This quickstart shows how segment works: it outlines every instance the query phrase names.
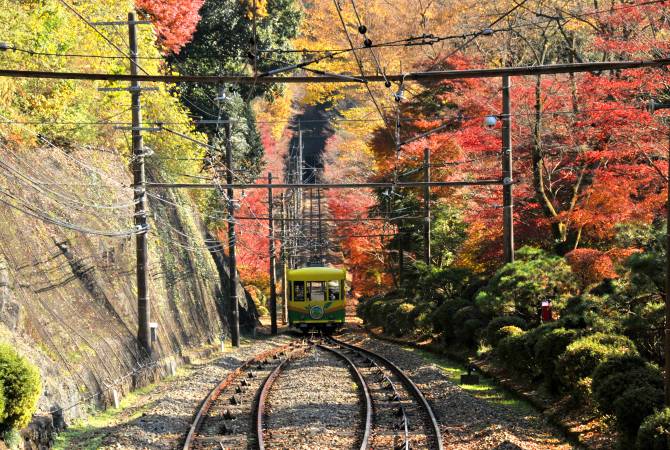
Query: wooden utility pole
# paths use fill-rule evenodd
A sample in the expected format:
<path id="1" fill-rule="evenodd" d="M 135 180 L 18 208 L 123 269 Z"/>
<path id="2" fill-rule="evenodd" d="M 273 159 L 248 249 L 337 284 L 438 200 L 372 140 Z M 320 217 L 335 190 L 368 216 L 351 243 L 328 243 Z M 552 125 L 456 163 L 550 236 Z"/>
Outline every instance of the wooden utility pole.
<path id="1" fill-rule="evenodd" d="M 282 324 L 286 325 L 288 316 L 287 303 L 287 290 L 286 292 L 287 282 L 286 278 L 287 274 L 287 258 L 286 247 L 288 240 L 287 241 L 286 224 L 286 203 L 285 194 L 282 192 L 280 196 L 281 202 L 281 238 L 280 257 L 282 268 L 282 320 Z"/>
<path id="2" fill-rule="evenodd" d="M 505 262 L 509 263 L 514 262 L 515 257 L 514 252 L 514 233 L 513 210 L 513 176 L 512 153 L 511 112 L 510 80 L 510 76 L 506 75 L 502 77 L 502 95 L 503 99 L 502 124 L 502 166 L 503 188 L 503 240 L 504 256 Z"/>
<path id="3" fill-rule="evenodd" d="M 273 210 L 273 198 L 272 187 L 268 187 L 268 201 L 269 235 L 269 260 L 270 282 L 270 304 L 271 326 L 271 335 L 277 335 L 277 316 L 276 293 L 276 287 L 275 244 Z M 268 172 L 268 184 L 272 185 L 272 174 Z"/>
<path id="4" fill-rule="evenodd" d="M 136 253 L 137 265 L 136 272 L 138 316 L 138 344 L 149 356 L 152 352 L 152 348 L 150 328 L 150 307 L 148 297 L 147 273 L 148 269 L 148 250 L 147 235 L 148 231 L 146 205 L 146 193 L 145 160 L 142 132 L 142 116 L 140 99 L 141 87 L 138 81 L 131 81 L 132 137 L 133 160 L 132 164 L 134 188 L 135 214 L 135 226 L 139 231 L 136 237 Z M 128 23 L 130 58 L 130 69 L 131 75 L 138 75 L 137 21 L 135 12 L 129 12 L 128 17 Z"/>
<path id="5" fill-rule="evenodd" d="M 318 208 L 317 212 L 318 216 L 318 238 L 319 252 L 322 265 L 325 265 L 325 243 L 323 238 L 322 227 L 322 222 L 321 199 L 321 189 L 317 189 L 317 194 Z"/>
<path id="6" fill-rule="evenodd" d="M 231 327 L 232 343 L 233 347 L 240 347 L 239 307 L 237 295 L 236 264 L 236 251 L 235 246 L 236 242 L 234 210 L 235 209 L 234 200 L 234 189 L 230 187 L 227 188 L 228 223 L 228 243 L 229 265 L 229 296 L 232 303 L 232 309 L 233 323 Z M 233 157 L 232 152 L 231 129 L 230 121 L 226 121 L 224 125 L 225 136 L 226 164 L 226 179 L 229 186 L 233 184 Z"/>
<path id="7" fill-rule="evenodd" d="M 430 266 L 431 262 L 431 216 L 430 193 L 430 187 L 427 183 L 424 187 L 424 217 L 423 226 L 424 248 L 424 261 L 427 266 Z M 424 148 L 424 181 L 429 184 L 431 175 L 430 166 L 430 152 L 428 148 Z"/>

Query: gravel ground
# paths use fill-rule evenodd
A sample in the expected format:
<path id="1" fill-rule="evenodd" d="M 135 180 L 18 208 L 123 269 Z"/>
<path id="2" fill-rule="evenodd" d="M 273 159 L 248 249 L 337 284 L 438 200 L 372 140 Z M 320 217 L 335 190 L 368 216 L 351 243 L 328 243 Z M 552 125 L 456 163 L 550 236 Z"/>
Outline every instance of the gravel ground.
<path id="1" fill-rule="evenodd" d="M 363 419 L 361 410 L 362 406 L 359 388 L 344 362 L 331 353 L 315 348 L 305 357 L 290 362 L 271 388 L 267 402 L 265 428 L 266 448 L 275 449 L 309 450 L 318 449 L 352 449 L 359 445 Z"/>
<path id="2" fill-rule="evenodd" d="M 373 339 L 363 332 L 350 332 L 341 337 L 348 342 L 365 347 L 391 360 L 404 370 L 420 388 L 430 403 L 441 426 L 445 447 L 454 450 L 471 449 L 511 450 L 520 448 L 525 450 L 554 449 L 566 450 L 572 448 L 557 431 L 542 423 L 538 417 L 521 417 L 518 412 L 507 407 L 475 398 L 448 379 L 440 368 L 413 352 L 405 350 L 396 345 Z"/>
<path id="3" fill-rule="evenodd" d="M 181 446 L 196 411 L 202 401 L 216 384 L 222 380 L 232 370 L 254 355 L 278 346 L 287 344 L 294 339 L 290 336 L 281 335 L 274 338 L 253 341 L 219 359 L 192 368 L 187 375 L 163 382 L 149 394 L 140 398 L 136 403 L 115 417 L 111 425 L 86 432 L 69 444 L 74 448 L 90 448 L 91 442 L 96 442 L 96 448 L 109 449 L 175 449 Z"/>

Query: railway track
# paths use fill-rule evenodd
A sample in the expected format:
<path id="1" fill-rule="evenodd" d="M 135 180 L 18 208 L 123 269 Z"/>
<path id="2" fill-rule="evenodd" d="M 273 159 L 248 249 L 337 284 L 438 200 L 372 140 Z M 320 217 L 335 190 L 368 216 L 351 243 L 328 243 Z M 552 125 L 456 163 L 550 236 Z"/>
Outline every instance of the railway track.
<path id="1" fill-rule="evenodd" d="M 197 411 L 183 445 L 183 450 L 202 449 L 209 449 L 246 448 L 254 443 L 247 442 L 249 436 L 253 436 L 251 415 L 255 401 L 255 394 L 264 377 L 277 366 L 305 351 L 307 347 L 304 342 L 294 341 L 288 344 L 259 354 L 246 361 L 224 379 L 211 391 Z"/>
<path id="2" fill-rule="evenodd" d="M 308 382 L 298 387 L 306 398 L 311 399 L 313 393 L 338 383 L 344 389 L 355 384 L 356 396 L 350 392 L 347 398 L 349 414 L 345 423 L 338 424 L 343 435 L 352 435 L 345 448 L 382 448 L 405 449 L 426 448 L 440 450 L 444 448 L 438 423 L 430 405 L 417 386 L 401 369 L 384 357 L 364 348 L 333 338 L 328 338 L 322 341 L 288 345 L 259 355 L 246 362 L 219 384 L 209 395 L 196 416 L 183 449 L 214 448 L 218 449 L 237 448 L 261 449 L 272 448 L 339 448 L 332 441 L 324 442 L 322 446 L 313 443 L 305 444 L 304 433 L 300 436 L 284 433 L 276 427 L 276 416 L 284 411 L 291 411 L 296 405 L 281 405 L 282 396 L 272 392 L 275 385 L 292 380 L 286 372 L 293 370 L 297 373 L 311 365 L 327 374 L 332 372 L 336 360 L 340 370 L 347 369 L 352 379 L 345 375 L 310 378 Z M 331 356 L 329 361 L 315 357 L 297 360 L 312 349 Z M 300 421 L 295 414 L 282 419 L 284 423 Z M 322 398 L 327 414 L 332 413 L 333 405 Z M 300 430 L 306 423 L 292 423 L 291 428 Z M 322 436 L 316 433 L 316 439 L 329 439 L 325 431 Z M 308 404 L 297 402 L 298 407 L 309 408 Z M 323 395 L 339 396 L 334 390 Z M 290 439 L 301 439 L 301 443 L 293 443 Z"/>

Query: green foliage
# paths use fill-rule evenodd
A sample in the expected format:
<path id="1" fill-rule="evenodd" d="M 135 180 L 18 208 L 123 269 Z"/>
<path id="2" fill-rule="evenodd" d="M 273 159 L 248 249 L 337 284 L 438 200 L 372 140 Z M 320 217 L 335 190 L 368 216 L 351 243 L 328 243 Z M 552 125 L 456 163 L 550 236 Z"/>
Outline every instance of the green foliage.
<path id="1" fill-rule="evenodd" d="M 528 328 L 526 323 L 522 318 L 511 316 L 503 316 L 501 317 L 497 317 L 491 320 L 487 326 L 486 331 L 486 338 L 489 344 L 496 346 L 500 339 L 505 337 L 498 332 L 504 327 L 512 325 L 522 330 Z"/>
<path id="2" fill-rule="evenodd" d="M 528 351 L 525 339 L 526 333 L 518 327 L 512 326 L 506 326 L 501 329 L 500 332 L 508 335 L 499 341 L 498 345 L 495 350 L 496 355 L 503 365 L 512 370 L 521 373 L 526 373 L 530 371 L 530 362 L 532 358 Z"/>
<path id="3" fill-rule="evenodd" d="M 542 334 L 533 346 L 535 363 L 539 369 L 549 390 L 554 392 L 557 390 L 559 381 L 557 376 L 559 357 L 573 341 L 577 339 L 579 333 L 575 330 L 570 330 L 563 328 L 554 328 Z"/>
<path id="4" fill-rule="evenodd" d="M 436 333 L 442 334 L 446 341 L 453 339 L 455 325 L 454 316 L 456 312 L 465 307 L 472 304 L 466 300 L 459 298 L 445 300 L 440 306 L 435 309 L 432 319 L 433 328 Z"/>
<path id="5" fill-rule="evenodd" d="M 665 408 L 649 416 L 644 420 L 639 429 L 637 435 L 636 448 L 639 450 L 670 450 L 670 408 Z"/>
<path id="6" fill-rule="evenodd" d="M 250 70 L 248 53 L 252 48 L 250 43 L 253 38 L 252 16 L 249 12 L 247 2 L 223 0 L 206 0 L 200 11 L 201 19 L 190 43 L 183 47 L 178 55 L 171 55 L 170 63 L 181 74 L 243 73 Z M 296 37 L 301 19 L 301 12 L 295 0 L 268 0 L 266 6 L 267 14 L 257 16 L 256 21 L 257 43 L 258 48 L 290 49 L 290 39 Z M 191 83 L 181 86 L 180 94 L 195 116 L 210 118 L 218 118 L 218 108 L 213 99 L 220 95 L 219 87 L 212 84 Z M 249 99 L 259 95 L 275 96 L 277 92 L 278 86 L 258 84 L 251 87 L 237 87 L 242 98 Z M 257 70 L 263 72 L 284 65 L 290 64 L 291 55 L 281 55 L 286 64 L 266 58 L 257 58 Z M 245 116 L 231 116 L 236 119 Z M 233 92 L 227 91 L 228 96 Z M 211 127 L 209 133 L 213 135 Z"/>
<path id="7" fill-rule="evenodd" d="M 598 365 L 611 357 L 625 355 L 634 355 L 638 353 L 633 343 L 630 339 L 624 336 L 597 333 L 576 340 L 567 346 L 563 354 L 559 357 L 558 366 L 558 374 L 563 385 L 568 388 L 572 388 L 580 380 L 591 376 L 591 375 Z"/>
<path id="8" fill-rule="evenodd" d="M 613 414 L 615 410 L 614 403 L 624 392 L 632 387 L 651 386 L 662 390 L 663 382 L 660 370 L 654 366 L 647 363 L 640 357 L 636 355 L 624 355 L 613 357 L 599 365 L 593 373 L 593 390 L 594 398 L 600 410 L 607 414 Z"/>
<path id="9" fill-rule="evenodd" d="M 472 346 L 476 343 L 479 336 L 479 332 L 483 328 L 485 323 L 480 312 L 475 306 L 470 305 L 459 309 L 454 313 L 452 323 L 454 336 L 457 341 L 463 344 Z"/>
<path id="10" fill-rule="evenodd" d="M 0 431 L 14 428 L 21 429 L 27 425 L 36 409 L 37 404 L 41 391 L 41 381 L 39 372 L 36 367 L 18 354 L 10 345 L 0 343 L 0 379 L 2 383 L 5 400 L 5 410 L 0 419 Z"/>
<path id="11" fill-rule="evenodd" d="M 507 264 L 497 271 L 485 288 L 477 294 L 476 302 L 483 312 L 494 316 L 511 315 L 516 315 L 531 323 L 538 321 L 541 302 L 545 300 L 551 300 L 555 311 L 560 312 L 566 305 L 567 301 L 577 290 L 577 283 L 569 267 L 563 258 L 549 254 L 539 249 L 528 247 L 524 247 L 517 252 L 518 260 L 512 263 Z"/>
<path id="12" fill-rule="evenodd" d="M 414 328 L 414 323 L 415 315 L 414 313 L 416 306 L 410 303 L 400 303 L 394 310 L 387 315 L 387 319 L 384 326 L 385 330 L 396 336 L 402 336 L 411 333 Z"/>
<path id="13" fill-rule="evenodd" d="M 656 387 L 647 385 L 648 386 L 633 387 L 625 391 L 619 398 L 614 401 L 614 407 L 618 425 L 624 432 L 630 435 L 636 433 L 643 420 L 663 405 L 664 398 L 664 394 L 663 390 Z"/>
<path id="14" fill-rule="evenodd" d="M 457 252 L 465 241 L 467 237 L 468 224 L 463 220 L 463 212 L 459 209 L 448 203 L 439 203 L 431 208 L 431 248 L 432 258 L 436 267 L 443 268 L 453 263 Z"/>

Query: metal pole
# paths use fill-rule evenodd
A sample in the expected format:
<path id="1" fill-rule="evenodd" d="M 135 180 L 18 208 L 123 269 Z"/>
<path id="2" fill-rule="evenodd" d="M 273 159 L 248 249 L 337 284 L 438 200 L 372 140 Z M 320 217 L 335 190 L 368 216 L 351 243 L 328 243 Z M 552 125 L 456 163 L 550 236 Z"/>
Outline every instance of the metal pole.
<path id="1" fill-rule="evenodd" d="M 280 196 L 281 202 L 281 238 L 282 236 L 280 251 L 280 256 L 282 267 L 282 324 L 286 326 L 288 313 L 287 306 L 286 278 L 287 264 L 287 256 L 285 247 L 287 242 L 286 223 L 285 217 L 286 211 L 285 198 L 285 194 L 282 192 Z"/>
<path id="2" fill-rule="evenodd" d="M 430 266 L 431 262 L 431 222 L 430 199 L 430 185 L 424 185 L 424 219 L 423 224 L 424 246 L 424 261 L 427 266 Z M 426 183 L 430 183 L 430 152 L 428 148 L 424 148 L 424 179 Z"/>
<path id="3" fill-rule="evenodd" d="M 269 260 L 270 282 L 270 304 L 271 326 L 271 334 L 276 335 L 277 333 L 277 316 L 276 293 L 276 285 L 275 248 L 274 226 L 273 213 L 273 199 L 272 188 L 270 187 L 268 191 L 269 243 Z M 272 174 L 268 172 L 268 184 L 272 185 Z"/>
<path id="4" fill-rule="evenodd" d="M 236 254 L 235 245 L 236 237 L 235 233 L 234 202 L 234 190 L 228 187 L 227 192 L 228 218 L 228 242 L 229 264 L 229 294 L 232 305 L 232 309 L 233 323 L 231 328 L 232 344 L 235 347 L 240 347 L 239 307 L 237 295 L 236 264 Z M 227 183 L 233 184 L 233 161 L 231 135 L 231 127 L 228 121 L 224 126 L 226 137 L 225 145 L 226 155 L 226 175 Z"/>
<path id="5" fill-rule="evenodd" d="M 670 407 L 670 163 L 668 166 L 667 194 L 666 217 L 666 276 L 665 311 L 664 360 L 665 358 L 664 367 L 665 371 L 664 375 L 665 389 L 665 403 L 666 407 Z M 668 124 L 669 129 L 668 134 L 668 161 L 670 161 L 670 120 Z"/>
<path id="6" fill-rule="evenodd" d="M 142 123 L 142 116 L 140 98 L 140 83 L 132 80 L 131 85 L 132 134 L 133 161 L 132 163 L 134 184 L 135 216 L 134 224 L 142 231 L 136 235 L 137 283 L 138 327 L 138 345 L 150 356 L 152 352 L 151 338 L 149 325 L 150 319 L 150 308 L 148 298 L 147 274 L 148 270 L 148 250 L 147 235 L 148 229 L 146 207 L 146 189 L 145 166 L 143 139 L 141 131 Z M 130 58 L 130 69 L 131 75 L 138 75 L 138 51 L 136 17 L 135 12 L 129 12 L 128 17 L 128 23 Z"/>
<path id="7" fill-rule="evenodd" d="M 322 222 L 321 199 L 321 189 L 317 189 L 318 209 L 317 213 L 318 215 L 318 239 L 320 259 L 322 264 L 325 265 L 325 243 L 323 239 L 322 228 Z"/>
<path id="8" fill-rule="evenodd" d="M 512 147 L 511 118 L 511 109 L 510 80 L 509 76 L 504 76 L 502 80 L 503 111 L 502 112 L 502 166 L 503 188 L 503 236 L 504 258 L 507 263 L 513 262 L 515 258 L 514 253 L 514 234 L 513 211 L 513 194 L 512 190 L 513 186 Z"/>

